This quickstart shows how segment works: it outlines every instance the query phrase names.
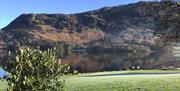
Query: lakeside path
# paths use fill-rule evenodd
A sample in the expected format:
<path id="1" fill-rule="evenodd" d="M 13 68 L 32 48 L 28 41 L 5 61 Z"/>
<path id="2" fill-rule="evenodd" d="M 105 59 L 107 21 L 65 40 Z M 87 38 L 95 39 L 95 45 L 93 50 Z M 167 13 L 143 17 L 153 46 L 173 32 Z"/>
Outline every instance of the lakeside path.
<path id="1" fill-rule="evenodd" d="M 65 87 L 66 85 L 66 91 L 179 91 L 180 89 L 180 70 L 166 70 L 168 71 L 160 70 L 140 70 L 138 71 L 119 71 L 105 72 L 89 73 L 74 75 L 65 77 L 66 81 Z"/>

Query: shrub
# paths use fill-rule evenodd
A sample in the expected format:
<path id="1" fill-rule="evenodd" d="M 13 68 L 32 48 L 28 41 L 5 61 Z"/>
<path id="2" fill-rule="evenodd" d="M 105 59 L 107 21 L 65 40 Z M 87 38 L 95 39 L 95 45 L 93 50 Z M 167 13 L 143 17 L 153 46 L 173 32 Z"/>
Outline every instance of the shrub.
<path id="1" fill-rule="evenodd" d="M 27 91 L 25 90 L 32 91 L 62 91 L 64 87 L 64 80 L 61 79 L 63 74 L 68 71 L 68 66 L 61 63 L 61 60 L 58 60 L 55 54 L 54 50 L 49 49 L 46 51 L 42 51 L 39 49 L 35 49 L 27 47 L 20 47 L 18 51 L 17 50 L 14 57 L 10 55 L 7 63 L 5 64 L 4 69 L 11 74 L 5 79 L 7 79 L 9 83 L 9 87 L 8 90 L 11 91 Z"/>

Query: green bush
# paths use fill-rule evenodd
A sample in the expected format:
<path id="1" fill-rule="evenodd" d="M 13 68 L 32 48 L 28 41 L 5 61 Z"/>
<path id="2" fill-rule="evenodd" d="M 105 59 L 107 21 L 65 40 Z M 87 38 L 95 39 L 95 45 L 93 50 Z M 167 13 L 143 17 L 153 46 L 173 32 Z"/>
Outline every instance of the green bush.
<path id="1" fill-rule="evenodd" d="M 64 90 L 64 81 L 61 76 L 68 71 L 69 67 L 68 66 L 61 63 L 61 60 L 58 60 L 55 54 L 54 50 L 49 49 L 46 51 L 42 51 L 39 49 L 35 49 L 27 47 L 21 47 L 17 52 L 16 50 L 15 56 L 13 56 L 10 54 L 8 61 L 5 65 L 4 68 L 6 71 L 10 73 L 10 75 L 5 79 L 9 82 L 9 86 L 8 90 L 11 91 L 54 91 L 60 91 Z"/>

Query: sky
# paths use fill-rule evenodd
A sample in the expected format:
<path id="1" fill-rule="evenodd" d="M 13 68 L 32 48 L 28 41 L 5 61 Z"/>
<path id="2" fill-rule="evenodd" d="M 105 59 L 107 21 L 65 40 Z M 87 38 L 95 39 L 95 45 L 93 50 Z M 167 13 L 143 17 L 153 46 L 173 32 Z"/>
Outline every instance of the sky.
<path id="1" fill-rule="evenodd" d="M 51 14 L 58 13 L 63 13 L 68 14 L 84 12 L 86 11 L 93 10 L 108 6 L 114 6 L 121 5 L 138 2 L 139 1 L 143 1 L 141 0 L 0 0 L 0 29 L 6 26 L 16 18 L 23 13 L 47 13 Z M 144 1 L 148 1 L 149 0 L 142 0 Z"/>

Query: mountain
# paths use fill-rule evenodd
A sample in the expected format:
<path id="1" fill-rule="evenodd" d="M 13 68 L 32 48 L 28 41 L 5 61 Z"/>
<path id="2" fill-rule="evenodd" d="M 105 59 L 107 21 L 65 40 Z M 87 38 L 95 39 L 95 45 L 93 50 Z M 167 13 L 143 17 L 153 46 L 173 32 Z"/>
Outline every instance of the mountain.
<path id="1" fill-rule="evenodd" d="M 2 30 L 0 30 L 0 49 L 4 49 L 6 45 L 6 43 L 4 41 L 4 35 Z"/>
<path id="2" fill-rule="evenodd" d="M 18 17 L 7 26 L 3 28 L 4 34 L 8 34 L 10 40 L 22 39 L 23 41 L 32 40 L 38 40 L 59 41 L 63 41 L 71 45 L 84 45 L 89 47 L 96 46 L 94 47 L 100 46 L 104 48 L 125 48 L 132 49 L 130 48 L 137 49 L 152 49 L 152 47 L 161 45 L 164 41 L 168 41 L 177 40 L 180 38 L 180 3 L 171 1 L 155 2 L 141 2 L 143 1 L 135 3 L 126 5 L 122 5 L 113 7 L 106 7 L 96 10 L 81 13 L 73 14 L 23 14 Z"/>

